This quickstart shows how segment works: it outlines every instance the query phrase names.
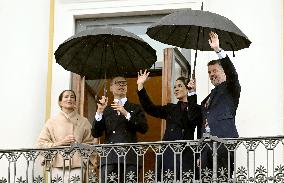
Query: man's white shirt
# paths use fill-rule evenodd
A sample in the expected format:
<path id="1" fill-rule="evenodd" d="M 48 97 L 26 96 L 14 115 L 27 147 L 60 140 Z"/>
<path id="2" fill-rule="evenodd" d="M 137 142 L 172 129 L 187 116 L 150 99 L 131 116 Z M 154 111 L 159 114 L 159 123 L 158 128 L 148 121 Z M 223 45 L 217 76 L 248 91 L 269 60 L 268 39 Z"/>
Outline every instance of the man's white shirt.
<path id="1" fill-rule="evenodd" d="M 126 96 L 125 98 L 117 99 L 113 99 L 115 100 L 112 102 L 117 103 L 120 105 L 124 106 L 127 101 L 127 100 Z M 102 119 L 103 114 L 96 112 L 96 113 L 95 117 L 96 121 L 101 121 Z M 131 115 L 130 115 L 129 111 L 126 116 L 126 119 L 129 120 L 130 120 Z M 119 113 L 118 113 L 119 115 L 121 114 Z"/>

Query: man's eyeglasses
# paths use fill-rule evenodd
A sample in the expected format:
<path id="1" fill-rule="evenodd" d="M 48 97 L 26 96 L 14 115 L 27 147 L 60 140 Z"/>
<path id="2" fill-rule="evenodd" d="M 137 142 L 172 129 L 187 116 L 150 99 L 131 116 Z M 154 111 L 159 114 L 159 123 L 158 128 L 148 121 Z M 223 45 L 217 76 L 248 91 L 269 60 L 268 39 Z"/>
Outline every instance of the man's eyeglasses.
<path id="1" fill-rule="evenodd" d="M 123 80 L 125 81 L 115 81 L 114 84 L 120 86 L 126 86 L 127 85 L 127 81 Z"/>

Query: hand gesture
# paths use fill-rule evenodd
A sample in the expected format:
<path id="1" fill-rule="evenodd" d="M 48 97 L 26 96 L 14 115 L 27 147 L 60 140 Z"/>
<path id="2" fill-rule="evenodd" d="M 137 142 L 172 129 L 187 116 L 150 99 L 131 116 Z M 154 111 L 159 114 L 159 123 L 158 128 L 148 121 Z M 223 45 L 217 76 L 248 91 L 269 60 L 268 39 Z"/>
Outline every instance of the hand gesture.
<path id="1" fill-rule="evenodd" d="M 118 112 L 119 115 L 120 113 L 124 115 L 126 117 L 128 112 L 127 112 L 123 106 L 124 105 L 121 105 L 116 102 L 115 102 L 111 104 L 111 106 L 114 110 Z"/>
<path id="2" fill-rule="evenodd" d="M 98 101 L 101 103 L 97 103 L 98 109 L 97 107 L 97 112 L 101 114 L 102 114 L 107 105 L 108 101 L 108 98 L 104 96 L 102 96 L 102 98 Z"/>
<path id="3" fill-rule="evenodd" d="M 190 79 L 189 83 L 187 85 L 188 89 L 189 87 L 189 92 L 195 92 L 196 90 L 196 86 L 195 79 Z"/>
<path id="4" fill-rule="evenodd" d="M 209 34 L 210 39 L 208 41 L 211 48 L 216 52 L 220 51 L 220 48 L 218 36 L 216 33 L 211 31 Z"/>
<path id="5" fill-rule="evenodd" d="M 140 91 L 142 89 L 145 82 L 147 80 L 150 73 L 151 72 L 147 72 L 147 68 L 144 72 L 141 70 L 138 72 L 138 76 L 137 81 L 138 91 Z"/>
<path id="6" fill-rule="evenodd" d="M 64 139 L 60 141 L 57 145 L 59 146 L 66 145 L 70 145 L 72 143 L 76 142 L 75 136 L 73 135 L 68 135 L 64 137 Z"/>

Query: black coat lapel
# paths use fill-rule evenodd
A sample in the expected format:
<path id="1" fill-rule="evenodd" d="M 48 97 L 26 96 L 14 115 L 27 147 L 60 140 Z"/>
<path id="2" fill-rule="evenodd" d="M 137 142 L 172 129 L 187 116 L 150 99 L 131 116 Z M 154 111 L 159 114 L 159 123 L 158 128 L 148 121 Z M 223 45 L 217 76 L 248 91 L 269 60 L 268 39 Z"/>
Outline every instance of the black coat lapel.
<path id="1" fill-rule="evenodd" d="M 210 107 L 215 105 L 215 104 L 218 100 L 218 99 L 223 93 L 226 87 L 226 83 L 223 83 L 213 89 L 211 92 L 209 102 L 209 104 L 208 108 L 210 108 Z"/>
<path id="2" fill-rule="evenodd" d="M 130 103 L 127 101 L 129 100 L 127 100 L 124 105 L 124 109 L 129 112 L 130 112 L 130 110 L 132 107 Z"/>

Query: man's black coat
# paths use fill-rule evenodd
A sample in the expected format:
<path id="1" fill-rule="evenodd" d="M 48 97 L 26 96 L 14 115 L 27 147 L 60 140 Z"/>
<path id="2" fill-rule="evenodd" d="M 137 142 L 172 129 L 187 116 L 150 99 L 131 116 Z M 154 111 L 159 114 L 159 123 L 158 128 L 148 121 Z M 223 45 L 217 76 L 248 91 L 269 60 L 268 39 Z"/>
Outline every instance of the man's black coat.
<path id="1" fill-rule="evenodd" d="M 137 143 L 137 131 L 143 134 L 147 132 L 148 127 L 144 111 L 140 105 L 131 103 L 127 101 L 124 105 L 125 110 L 129 112 L 131 116 L 129 121 L 126 119 L 124 115 L 120 114 L 120 116 L 111 106 L 107 106 L 104 111 L 102 120 L 98 121 L 94 120 L 92 128 L 92 134 L 95 138 L 100 137 L 105 133 L 105 139 L 104 144 L 125 143 Z M 126 164 L 133 164 L 133 165 L 137 164 L 137 157 L 135 152 L 131 150 L 127 153 L 126 160 Z M 118 164 L 117 154 L 113 149 L 107 157 L 107 164 Z M 105 158 L 103 158 L 101 163 L 102 165 L 106 164 Z M 120 158 L 120 163 L 124 163 L 123 158 Z"/>
<path id="2" fill-rule="evenodd" d="M 235 122 L 235 118 L 236 112 L 239 102 L 241 87 L 239 82 L 237 73 L 233 64 L 230 60 L 228 56 L 220 60 L 222 67 L 226 75 L 226 81 L 219 85 L 214 88 L 209 95 L 205 98 L 201 104 L 202 106 L 203 120 L 207 120 L 210 130 L 211 135 L 216 136 L 220 138 L 235 138 L 239 136 L 236 127 Z M 208 107 L 205 107 L 205 104 L 208 100 Z"/>

